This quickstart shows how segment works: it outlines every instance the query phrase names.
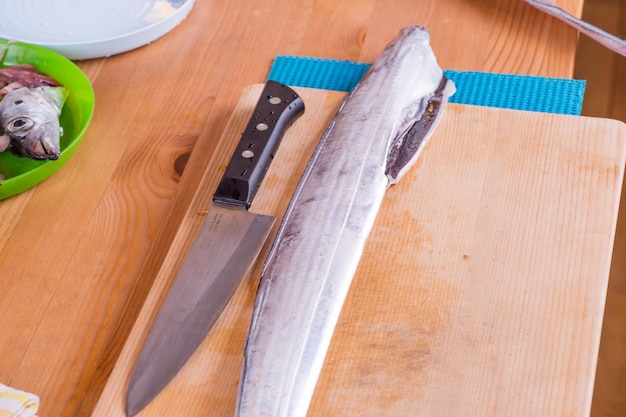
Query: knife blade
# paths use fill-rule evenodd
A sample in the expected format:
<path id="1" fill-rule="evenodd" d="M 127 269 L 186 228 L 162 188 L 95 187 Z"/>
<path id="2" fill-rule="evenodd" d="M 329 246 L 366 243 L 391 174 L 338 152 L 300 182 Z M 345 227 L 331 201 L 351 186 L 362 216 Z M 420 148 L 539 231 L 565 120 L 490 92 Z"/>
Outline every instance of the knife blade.
<path id="1" fill-rule="evenodd" d="M 304 103 L 297 93 L 287 86 L 271 80 L 266 83 L 254 110 L 213 197 L 213 202 L 194 242 L 165 300 L 141 351 L 129 381 L 126 403 L 126 415 L 132 417 L 147 406 L 174 377 L 185 364 L 205 338 L 240 284 L 255 262 L 275 221 L 274 217 L 248 211 L 286 130 L 304 111 Z"/>

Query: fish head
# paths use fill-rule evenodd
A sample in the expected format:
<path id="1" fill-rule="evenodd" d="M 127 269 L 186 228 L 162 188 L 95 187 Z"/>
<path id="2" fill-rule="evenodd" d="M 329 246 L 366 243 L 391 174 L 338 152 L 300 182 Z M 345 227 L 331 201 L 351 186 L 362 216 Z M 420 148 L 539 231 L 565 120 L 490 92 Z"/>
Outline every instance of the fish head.
<path id="1" fill-rule="evenodd" d="M 0 102 L 0 121 L 2 125 L 3 134 L 10 138 L 9 150 L 16 155 L 37 160 L 57 160 L 60 155 L 60 138 L 63 132 L 58 119 L 65 95 L 64 88 L 60 87 L 40 87 L 32 88 L 22 87 L 8 92 Z"/>
<path id="2" fill-rule="evenodd" d="M 5 133 L 10 137 L 10 143 L 9 147 L 12 152 L 19 156 L 39 160 L 55 160 L 59 158 L 60 154 L 60 144 L 61 128 L 58 121 L 52 120 L 41 123 L 27 115 L 18 115 L 5 122 Z"/>

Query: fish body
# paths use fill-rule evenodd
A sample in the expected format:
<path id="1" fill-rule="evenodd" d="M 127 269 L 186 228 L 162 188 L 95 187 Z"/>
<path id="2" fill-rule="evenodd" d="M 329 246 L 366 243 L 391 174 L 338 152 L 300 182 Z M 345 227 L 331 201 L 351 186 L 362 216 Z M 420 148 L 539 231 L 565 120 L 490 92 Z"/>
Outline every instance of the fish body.
<path id="1" fill-rule="evenodd" d="M 366 242 L 387 188 L 398 181 L 414 163 L 441 116 L 449 95 L 454 94 L 454 85 L 443 76 L 430 47 L 428 29 L 412 25 L 402 30 L 387 47 L 344 101 L 322 137 L 294 193 L 262 273 L 247 341 L 237 406 L 237 417 L 305 417 L 335 327 Z"/>
<path id="2" fill-rule="evenodd" d="M 39 86 L 37 87 L 22 87 L 11 89 L 4 96 L 0 102 L 0 123 L 2 130 L 2 136 L 0 136 L 0 150 L 4 150 L 2 146 L 9 149 L 17 155 L 37 160 L 57 160 L 60 154 L 60 138 L 63 132 L 59 122 L 59 118 L 66 95 L 66 87 Z"/>

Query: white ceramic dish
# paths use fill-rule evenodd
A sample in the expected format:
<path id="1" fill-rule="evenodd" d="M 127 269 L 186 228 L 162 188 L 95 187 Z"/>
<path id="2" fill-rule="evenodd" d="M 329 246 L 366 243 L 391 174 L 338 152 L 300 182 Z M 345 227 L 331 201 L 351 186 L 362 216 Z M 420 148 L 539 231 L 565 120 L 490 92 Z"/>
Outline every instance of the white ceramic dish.
<path id="1" fill-rule="evenodd" d="M 78 60 L 103 57 L 125 52 L 145 45 L 164 35 L 180 23 L 187 15 L 193 6 L 194 0 L 13 0 L 0 2 L 0 16 L 5 16 L 0 21 L 0 38 L 16 40 L 45 47 L 73 60 Z"/>

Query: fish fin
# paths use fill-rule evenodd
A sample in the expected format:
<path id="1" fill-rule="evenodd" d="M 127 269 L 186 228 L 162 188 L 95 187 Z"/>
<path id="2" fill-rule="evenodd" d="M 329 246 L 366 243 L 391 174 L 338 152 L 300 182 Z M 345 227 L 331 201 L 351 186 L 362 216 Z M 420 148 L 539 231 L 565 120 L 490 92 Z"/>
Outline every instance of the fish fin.
<path id="1" fill-rule="evenodd" d="M 387 158 L 385 172 L 390 186 L 398 182 L 415 162 L 419 156 L 426 143 L 434 131 L 444 111 L 449 96 L 453 95 L 456 90 L 453 82 L 442 75 L 442 79 L 438 87 L 433 94 L 428 100 L 420 117 L 403 133 L 396 140 L 390 148 Z"/>
<path id="2" fill-rule="evenodd" d="M 36 87 L 38 91 L 49 99 L 50 99 L 57 109 L 58 113 L 60 113 L 65 101 L 68 94 L 68 89 L 63 86 L 58 86 L 54 87 L 50 86 L 43 86 L 41 87 Z"/>
<path id="3" fill-rule="evenodd" d="M 4 134 L 0 136 L 0 152 L 2 152 L 6 150 L 9 147 L 10 143 L 10 138 L 8 135 Z"/>

